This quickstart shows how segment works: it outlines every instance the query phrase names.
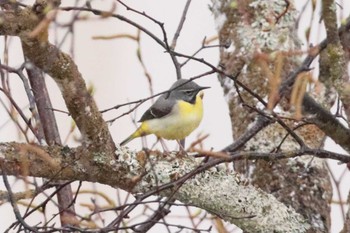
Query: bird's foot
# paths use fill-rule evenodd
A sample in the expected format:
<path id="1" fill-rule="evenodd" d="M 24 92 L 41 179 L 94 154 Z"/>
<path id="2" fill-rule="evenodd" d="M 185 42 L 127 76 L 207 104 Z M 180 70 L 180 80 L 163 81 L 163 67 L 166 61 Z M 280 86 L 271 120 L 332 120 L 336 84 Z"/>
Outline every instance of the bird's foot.
<path id="1" fill-rule="evenodd" d="M 181 149 L 177 152 L 176 157 L 179 158 L 183 158 L 188 157 L 188 155 L 186 151 L 182 148 L 179 148 Z"/>

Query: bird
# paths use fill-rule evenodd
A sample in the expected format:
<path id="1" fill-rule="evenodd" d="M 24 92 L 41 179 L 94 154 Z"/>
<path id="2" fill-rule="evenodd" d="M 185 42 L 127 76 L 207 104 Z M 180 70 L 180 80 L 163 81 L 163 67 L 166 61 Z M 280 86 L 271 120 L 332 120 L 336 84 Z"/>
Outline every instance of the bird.
<path id="1" fill-rule="evenodd" d="M 121 146 L 125 145 L 133 139 L 151 134 L 155 134 L 159 140 L 161 138 L 169 140 L 182 140 L 198 127 L 203 117 L 203 107 L 202 100 L 204 95 L 203 90 L 211 87 L 203 87 L 188 79 L 179 79 L 171 86 L 169 90 L 160 96 L 148 110 L 144 113 L 139 121 L 141 124 L 132 134 L 120 143 Z"/>

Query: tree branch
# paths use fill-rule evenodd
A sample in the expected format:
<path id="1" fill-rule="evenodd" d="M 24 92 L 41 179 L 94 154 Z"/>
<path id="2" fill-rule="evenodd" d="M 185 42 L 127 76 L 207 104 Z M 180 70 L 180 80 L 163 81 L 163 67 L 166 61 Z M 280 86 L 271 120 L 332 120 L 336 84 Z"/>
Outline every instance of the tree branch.
<path id="1" fill-rule="evenodd" d="M 34 96 L 36 105 L 40 120 L 38 127 L 44 132 L 45 140 L 48 145 L 62 145 L 59 133 L 58 128 L 54 114 L 52 110 L 52 106 L 43 74 L 37 67 L 33 66 L 29 68 L 26 68 Z M 75 209 L 73 204 L 73 196 L 72 189 L 70 183 L 62 188 L 57 193 L 57 198 L 59 205 L 58 205 L 60 212 L 60 218 L 62 226 L 75 225 L 71 223 L 77 222 L 75 215 Z M 64 181 L 57 182 L 62 185 Z"/>
<path id="2" fill-rule="evenodd" d="M 349 90 L 350 86 L 349 81 L 349 77 L 347 73 L 345 55 L 343 44 L 342 46 L 337 26 L 336 4 L 334 0 L 322 0 L 322 17 L 325 25 L 327 37 L 327 46 L 325 50 L 321 53 L 320 60 L 320 75 L 319 79 L 329 88 L 334 87 L 338 94 L 343 104 L 345 112 L 348 119 L 350 116 L 350 99 Z M 349 33 L 348 31 L 345 33 Z"/>
<path id="3" fill-rule="evenodd" d="M 49 43 L 42 34 L 46 32 L 41 32 L 33 38 L 30 33 L 37 27 L 41 21 L 34 11 L 30 8 L 24 9 L 19 9 L 14 12 L 8 11 L 2 12 L 1 18 L 7 23 L 0 25 L 0 35 L 20 36 L 22 43 L 23 51 L 26 57 L 37 67 L 52 77 L 60 89 L 68 109 L 72 117 L 75 121 L 84 139 L 84 143 L 88 146 L 93 146 L 92 150 L 99 151 L 109 151 L 109 153 L 101 154 L 97 156 L 106 156 L 111 155 L 115 147 L 107 126 L 100 113 L 93 99 L 86 88 L 85 82 L 71 57 L 61 51 L 55 46 Z"/>
<path id="4" fill-rule="evenodd" d="M 55 180 L 77 180 L 97 182 L 119 188 L 136 193 L 146 193 L 150 195 L 160 195 L 166 197 L 175 190 L 174 198 L 184 203 L 190 203 L 200 208 L 205 209 L 238 226 L 247 231 L 255 231 L 259 229 L 263 232 L 269 232 L 276 230 L 283 232 L 305 232 L 308 225 L 299 214 L 278 201 L 271 195 L 244 183 L 233 173 L 228 174 L 225 168 L 215 168 L 211 169 L 190 158 L 178 158 L 174 155 L 166 157 L 161 157 L 156 153 L 150 153 L 149 158 L 145 158 L 145 154 L 128 151 L 123 148 L 118 148 L 116 152 L 118 159 L 90 160 L 93 156 L 85 153 L 95 153 L 81 148 L 71 149 L 59 146 L 45 147 L 36 147 L 23 149 L 24 144 L 14 143 L 0 143 L 0 164 L 8 171 L 8 175 L 18 175 L 22 174 L 25 164 L 28 164 L 27 170 L 30 176 L 43 177 Z M 46 154 L 51 154 L 47 159 Z M 288 224 L 284 224 L 287 220 Z"/>

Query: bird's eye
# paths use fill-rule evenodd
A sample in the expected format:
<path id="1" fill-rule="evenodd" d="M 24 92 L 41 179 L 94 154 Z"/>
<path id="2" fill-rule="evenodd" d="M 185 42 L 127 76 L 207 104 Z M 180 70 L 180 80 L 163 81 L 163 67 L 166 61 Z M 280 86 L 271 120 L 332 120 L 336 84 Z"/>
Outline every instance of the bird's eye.
<path id="1" fill-rule="evenodd" d="M 192 90 L 185 90 L 184 93 L 189 96 L 191 96 L 193 92 Z"/>

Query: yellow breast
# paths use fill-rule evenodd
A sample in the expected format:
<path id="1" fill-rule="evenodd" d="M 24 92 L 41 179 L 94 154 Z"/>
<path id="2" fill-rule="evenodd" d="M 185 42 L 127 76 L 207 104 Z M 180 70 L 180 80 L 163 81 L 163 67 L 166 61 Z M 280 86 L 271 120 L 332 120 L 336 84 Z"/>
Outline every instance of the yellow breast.
<path id="1" fill-rule="evenodd" d="M 180 140 L 184 138 L 189 135 L 192 131 L 198 127 L 202 119 L 203 115 L 203 110 L 201 94 L 198 94 L 196 98 L 195 105 L 181 100 L 177 102 L 173 109 L 171 113 L 164 117 L 158 119 L 154 119 L 143 122 L 145 128 L 147 128 L 147 131 L 154 134 L 159 137 L 172 140 Z"/>

